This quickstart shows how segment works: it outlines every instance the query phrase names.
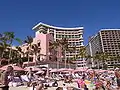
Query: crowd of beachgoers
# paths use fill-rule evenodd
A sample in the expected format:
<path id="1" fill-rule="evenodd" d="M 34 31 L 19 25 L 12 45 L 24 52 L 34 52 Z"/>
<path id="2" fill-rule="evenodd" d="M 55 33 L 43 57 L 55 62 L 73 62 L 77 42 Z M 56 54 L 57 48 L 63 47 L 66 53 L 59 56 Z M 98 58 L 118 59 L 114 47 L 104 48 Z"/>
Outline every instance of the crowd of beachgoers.
<path id="1" fill-rule="evenodd" d="M 6 70 L 2 68 L 1 69 L 1 81 L 0 81 L 2 86 L 0 87 L 3 88 L 16 87 L 23 86 L 32 87 L 32 90 L 47 90 L 47 88 L 54 87 L 56 87 L 56 90 L 120 90 L 120 69 L 118 68 L 117 68 L 114 70 L 103 70 L 87 69 L 83 68 L 79 69 L 69 69 L 65 68 L 59 69 L 50 69 L 46 68 L 42 69 L 38 68 L 30 67 L 26 69 L 23 70 L 25 71 L 18 70 L 13 66 L 8 66 L 7 65 Z M 76 83 L 78 85 L 76 86 L 67 87 L 66 85 L 67 83 L 72 84 L 72 83 Z M 60 82 L 61 80 L 63 83 L 63 87 L 59 87 L 58 83 Z M 5 90 L 9 90 L 7 89 L 2 89 Z"/>

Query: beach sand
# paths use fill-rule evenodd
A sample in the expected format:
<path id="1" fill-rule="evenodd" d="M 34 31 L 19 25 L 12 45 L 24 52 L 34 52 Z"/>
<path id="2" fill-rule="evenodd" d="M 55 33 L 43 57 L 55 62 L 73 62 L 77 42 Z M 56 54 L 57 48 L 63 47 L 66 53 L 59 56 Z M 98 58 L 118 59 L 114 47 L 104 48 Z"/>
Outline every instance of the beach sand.
<path id="1" fill-rule="evenodd" d="M 31 90 L 33 89 L 29 89 L 32 87 L 20 86 L 18 87 L 10 87 L 10 90 Z M 70 83 L 65 83 L 65 86 L 68 87 L 76 87 L 77 89 L 78 86 L 76 82 L 71 83 L 69 84 Z M 63 81 L 59 81 L 58 83 L 58 87 L 63 87 L 64 82 Z M 47 90 L 56 90 L 57 87 L 48 87 L 50 88 L 46 89 Z M 89 90 L 91 90 L 93 89 L 89 87 Z"/>

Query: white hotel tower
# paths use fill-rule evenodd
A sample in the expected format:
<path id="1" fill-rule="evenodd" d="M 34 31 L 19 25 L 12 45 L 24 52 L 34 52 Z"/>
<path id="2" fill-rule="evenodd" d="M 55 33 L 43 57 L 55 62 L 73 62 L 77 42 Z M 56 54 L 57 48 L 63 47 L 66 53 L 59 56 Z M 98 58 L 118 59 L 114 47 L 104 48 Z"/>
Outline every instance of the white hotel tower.
<path id="1" fill-rule="evenodd" d="M 73 58 L 73 56 L 78 55 L 80 47 L 83 46 L 84 46 L 83 43 L 84 42 L 83 37 L 83 33 L 84 27 L 80 27 L 70 28 L 57 27 L 49 25 L 42 23 L 38 23 L 37 25 L 32 28 L 32 29 L 36 31 L 36 35 L 38 33 L 42 33 L 39 31 L 43 30 L 47 32 L 48 33 L 52 34 L 54 38 L 55 42 L 57 38 L 58 39 L 67 38 L 70 45 L 68 46 L 71 47 L 75 47 L 76 45 L 76 51 L 74 51 L 71 53 L 67 52 L 66 56 L 69 60 L 69 58 Z M 80 67 L 85 66 L 85 63 L 83 62 L 82 61 L 79 65 Z"/>

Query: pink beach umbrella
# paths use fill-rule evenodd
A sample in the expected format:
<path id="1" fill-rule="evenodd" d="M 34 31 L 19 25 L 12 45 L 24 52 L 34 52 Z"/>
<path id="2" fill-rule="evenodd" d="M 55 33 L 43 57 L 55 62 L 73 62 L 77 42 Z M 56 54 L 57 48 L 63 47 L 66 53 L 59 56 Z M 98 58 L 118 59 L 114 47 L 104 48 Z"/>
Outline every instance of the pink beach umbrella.
<path id="1" fill-rule="evenodd" d="M 108 71 L 108 73 L 114 73 L 114 71 Z"/>
<path id="2" fill-rule="evenodd" d="M 69 67 L 68 71 L 72 71 L 71 72 L 75 70 L 70 68 Z"/>
<path id="3" fill-rule="evenodd" d="M 58 71 L 64 71 L 68 69 L 66 68 L 62 68 L 58 69 Z"/>
<path id="4" fill-rule="evenodd" d="M 103 73 L 107 71 L 108 70 L 97 70 L 98 73 Z"/>
<path id="5" fill-rule="evenodd" d="M 93 73 L 94 71 L 94 69 L 88 69 L 87 72 Z"/>
<path id="6" fill-rule="evenodd" d="M 32 68 L 32 71 L 41 71 L 41 69 L 36 67 L 27 67 L 23 70 L 27 71 L 31 70 L 29 69 Z"/>
<path id="7" fill-rule="evenodd" d="M 58 70 L 56 69 L 51 69 L 51 71 L 49 72 L 53 73 L 54 72 L 58 72 Z"/>
<path id="8" fill-rule="evenodd" d="M 62 68 L 57 71 L 61 72 L 66 71 L 71 72 L 75 70 L 73 69 Z"/>
<path id="9" fill-rule="evenodd" d="M 6 70 L 8 66 L 12 66 L 15 71 L 23 71 L 25 70 L 20 67 L 10 64 L 11 65 L 7 65 L 0 68 L 0 70 Z"/>
<path id="10" fill-rule="evenodd" d="M 36 72 L 36 74 L 41 74 L 45 72 L 43 71 L 40 71 Z"/>
<path id="11" fill-rule="evenodd" d="M 73 71 L 76 72 L 83 72 L 88 70 L 85 68 L 80 68 Z"/>
<path id="12" fill-rule="evenodd" d="M 90 72 L 88 71 L 93 71 L 93 69 L 89 69 L 86 71 Z"/>

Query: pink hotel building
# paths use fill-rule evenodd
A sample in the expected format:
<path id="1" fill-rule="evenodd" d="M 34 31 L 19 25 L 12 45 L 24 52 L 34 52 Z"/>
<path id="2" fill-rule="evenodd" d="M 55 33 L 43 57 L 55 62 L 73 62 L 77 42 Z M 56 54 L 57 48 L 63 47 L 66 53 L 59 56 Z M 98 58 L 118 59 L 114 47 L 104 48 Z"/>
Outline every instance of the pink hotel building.
<path id="1" fill-rule="evenodd" d="M 80 47 L 79 49 L 80 46 L 84 46 L 83 43 L 84 42 L 83 37 L 83 32 L 84 28 L 82 27 L 69 28 L 57 27 L 49 25 L 42 23 L 38 23 L 37 25 L 32 28 L 32 30 L 35 30 L 35 38 L 33 39 L 33 43 L 38 44 L 38 45 L 41 49 L 39 53 L 40 53 L 40 58 L 38 54 L 37 59 L 39 59 L 41 61 L 45 60 L 49 60 L 51 55 L 53 55 L 51 54 L 55 55 L 55 53 L 50 53 L 49 48 L 49 42 L 56 41 L 58 39 L 67 38 L 70 45 L 68 46 L 71 47 L 76 46 L 76 51 L 71 52 L 73 53 L 66 52 L 66 57 L 69 61 L 69 59 L 75 57 L 73 56 L 78 55 L 79 51 Z M 86 62 L 82 61 L 84 62 L 80 61 L 80 63 L 78 63 L 78 66 L 81 67 L 86 66 Z M 25 53 L 26 49 L 26 45 L 21 46 L 23 47 L 23 50 Z M 60 59 L 62 56 L 61 54 L 58 55 Z M 34 56 L 33 57 L 33 61 L 35 61 Z M 45 33 L 45 34 L 43 33 L 44 31 Z M 52 58 L 54 58 L 53 56 Z"/>

